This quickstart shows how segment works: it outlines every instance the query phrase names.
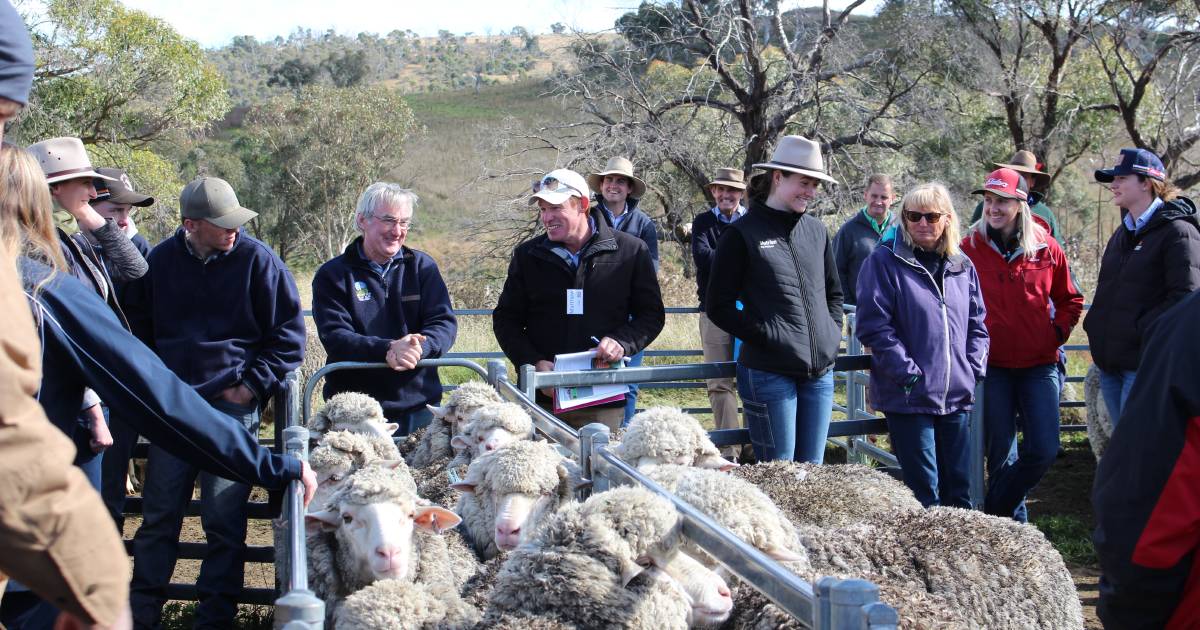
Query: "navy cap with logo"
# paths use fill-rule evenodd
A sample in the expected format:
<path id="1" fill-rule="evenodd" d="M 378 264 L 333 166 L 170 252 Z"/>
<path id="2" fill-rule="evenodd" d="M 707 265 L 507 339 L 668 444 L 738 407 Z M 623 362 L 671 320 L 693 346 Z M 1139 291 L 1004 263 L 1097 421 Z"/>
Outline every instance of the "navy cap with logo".
<path id="1" fill-rule="evenodd" d="M 109 180 L 94 177 L 93 182 L 97 195 L 92 203 L 104 201 L 120 204 L 129 204 L 133 206 L 146 207 L 153 205 L 155 201 L 153 197 L 136 192 L 132 183 L 125 171 L 114 168 L 100 168 L 95 170 L 100 174 L 113 179 Z"/>
<path id="2" fill-rule="evenodd" d="M 1097 181 L 1104 183 L 1112 182 L 1115 176 L 1139 175 L 1161 181 L 1165 181 L 1166 177 L 1165 169 L 1159 157 L 1152 152 L 1145 149 L 1125 148 L 1120 151 L 1120 160 L 1117 165 L 1110 169 L 1097 169 L 1094 176 Z"/>

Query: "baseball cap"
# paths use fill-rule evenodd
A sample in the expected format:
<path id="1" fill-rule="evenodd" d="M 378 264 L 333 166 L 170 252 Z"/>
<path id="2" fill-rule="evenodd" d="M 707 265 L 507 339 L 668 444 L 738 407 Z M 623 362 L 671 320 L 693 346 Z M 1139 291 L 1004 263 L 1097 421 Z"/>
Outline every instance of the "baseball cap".
<path id="1" fill-rule="evenodd" d="M 94 178 L 93 183 L 98 195 L 91 202 L 106 201 L 121 204 L 128 204 L 140 207 L 147 207 L 154 204 L 154 198 L 135 191 L 132 183 L 125 171 L 120 169 L 103 167 L 96 169 L 96 173 L 112 179 Z"/>
<path id="2" fill-rule="evenodd" d="M 1160 159 L 1152 152 L 1145 149 L 1125 148 L 1120 151 L 1121 158 L 1117 165 L 1110 169 L 1096 169 L 1093 175 L 1097 181 L 1104 183 L 1112 182 L 1115 176 L 1140 175 L 1161 181 L 1165 181 L 1166 176 L 1164 167 Z"/>
<path id="3" fill-rule="evenodd" d="M 1028 201 L 1028 185 L 1026 179 L 1017 171 L 1007 168 L 1000 168 L 989 173 L 982 188 L 972 191 L 972 194 L 982 194 L 989 192 L 999 196 L 1024 201 Z"/>
<path id="4" fill-rule="evenodd" d="M 240 227 L 256 217 L 258 213 L 241 206 L 232 187 L 225 180 L 215 177 L 202 177 L 189 182 L 180 194 L 180 211 L 183 218 L 198 220 L 205 220 L 223 229 L 234 229 Z"/>
<path id="5" fill-rule="evenodd" d="M 556 169 L 544 175 L 539 181 L 534 183 L 534 193 L 531 198 L 531 204 L 537 199 L 542 199 L 551 204 L 557 205 L 563 203 L 572 196 L 586 200 L 590 198 L 590 190 L 584 178 L 575 171 L 568 169 Z"/>
<path id="6" fill-rule="evenodd" d="M 31 40 L 24 21 L 13 6 L 7 2 L 0 2 L 0 96 L 23 105 L 27 103 L 33 80 L 34 68 L 34 56 Z"/>

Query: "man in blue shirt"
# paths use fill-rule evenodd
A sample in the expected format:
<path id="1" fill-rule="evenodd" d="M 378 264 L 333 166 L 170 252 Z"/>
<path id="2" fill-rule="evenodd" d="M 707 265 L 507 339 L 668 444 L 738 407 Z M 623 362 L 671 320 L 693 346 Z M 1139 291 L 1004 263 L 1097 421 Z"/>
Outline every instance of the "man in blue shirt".
<path id="1" fill-rule="evenodd" d="M 150 251 L 150 271 L 130 285 L 126 298 L 131 327 L 160 357 L 164 363 L 214 408 L 243 425 L 251 435 L 258 435 L 260 407 L 275 393 L 287 372 L 298 368 L 303 358 L 305 332 L 297 288 L 284 262 L 267 246 L 240 229 L 258 214 L 241 206 L 231 186 L 222 179 L 207 177 L 191 181 L 179 196 L 183 227 Z M 211 475 L 153 445 L 148 456 L 143 523 L 135 536 L 131 604 L 138 627 L 157 626 L 178 552 L 179 532 L 198 474 L 201 487 L 201 518 L 209 548 L 198 578 L 197 628 L 232 628 L 238 592 L 242 589 L 246 526 L 246 504 L 251 486 Z"/>
<path id="2" fill-rule="evenodd" d="M 443 390 L 436 368 L 414 368 L 419 360 L 439 357 L 452 348 L 458 327 L 447 288 L 432 257 L 405 245 L 418 199 L 417 194 L 394 183 L 371 183 L 358 200 L 354 221 L 363 234 L 348 245 L 343 253 L 322 265 L 313 279 L 313 311 L 320 338 L 328 354 L 327 363 L 344 361 L 387 362 L 393 371 L 332 372 L 326 378 L 323 393 L 326 398 L 347 390 L 369 394 L 380 402 L 388 419 L 399 424 L 397 433 L 402 436 L 428 424 L 433 416 L 426 406 L 439 404 Z"/>

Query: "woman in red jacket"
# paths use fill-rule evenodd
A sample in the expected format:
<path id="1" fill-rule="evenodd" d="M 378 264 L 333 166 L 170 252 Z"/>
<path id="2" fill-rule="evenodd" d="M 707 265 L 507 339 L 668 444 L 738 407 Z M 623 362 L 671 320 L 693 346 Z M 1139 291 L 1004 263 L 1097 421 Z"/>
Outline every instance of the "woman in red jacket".
<path id="1" fill-rule="evenodd" d="M 984 422 L 989 483 L 984 508 L 987 513 L 1027 522 L 1024 498 L 1052 465 L 1059 447 L 1059 417 L 1060 375 L 1056 365 L 1058 349 L 1067 339 L 1082 313 L 1083 297 L 1073 283 L 1063 249 L 1033 217 L 1028 204 L 1028 186 L 1023 176 L 1005 167 L 988 174 L 984 187 L 973 192 L 984 196 L 982 218 L 974 224 L 961 245 L 977 269 L 987 310 L 985 321 L 991 340 L 984 390 Z M 1025 437 L 1018 448 L 1016 433 L 1019 427 Z"/>

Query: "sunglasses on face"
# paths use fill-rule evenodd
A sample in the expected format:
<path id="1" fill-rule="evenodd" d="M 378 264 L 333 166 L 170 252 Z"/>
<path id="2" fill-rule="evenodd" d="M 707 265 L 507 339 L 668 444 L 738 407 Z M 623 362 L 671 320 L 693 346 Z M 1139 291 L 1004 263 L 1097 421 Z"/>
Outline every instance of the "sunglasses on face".
<path id="1" fill-rule="evenodd" d="M 906 221 L 913 223 L 918 223 L 923 220 L 924 220 L 931 225 L 940 221 L 946 214 L 937 212 L 929 213 L 925 213 L 914 211 L 904 210 L 902 214 Z"/>

